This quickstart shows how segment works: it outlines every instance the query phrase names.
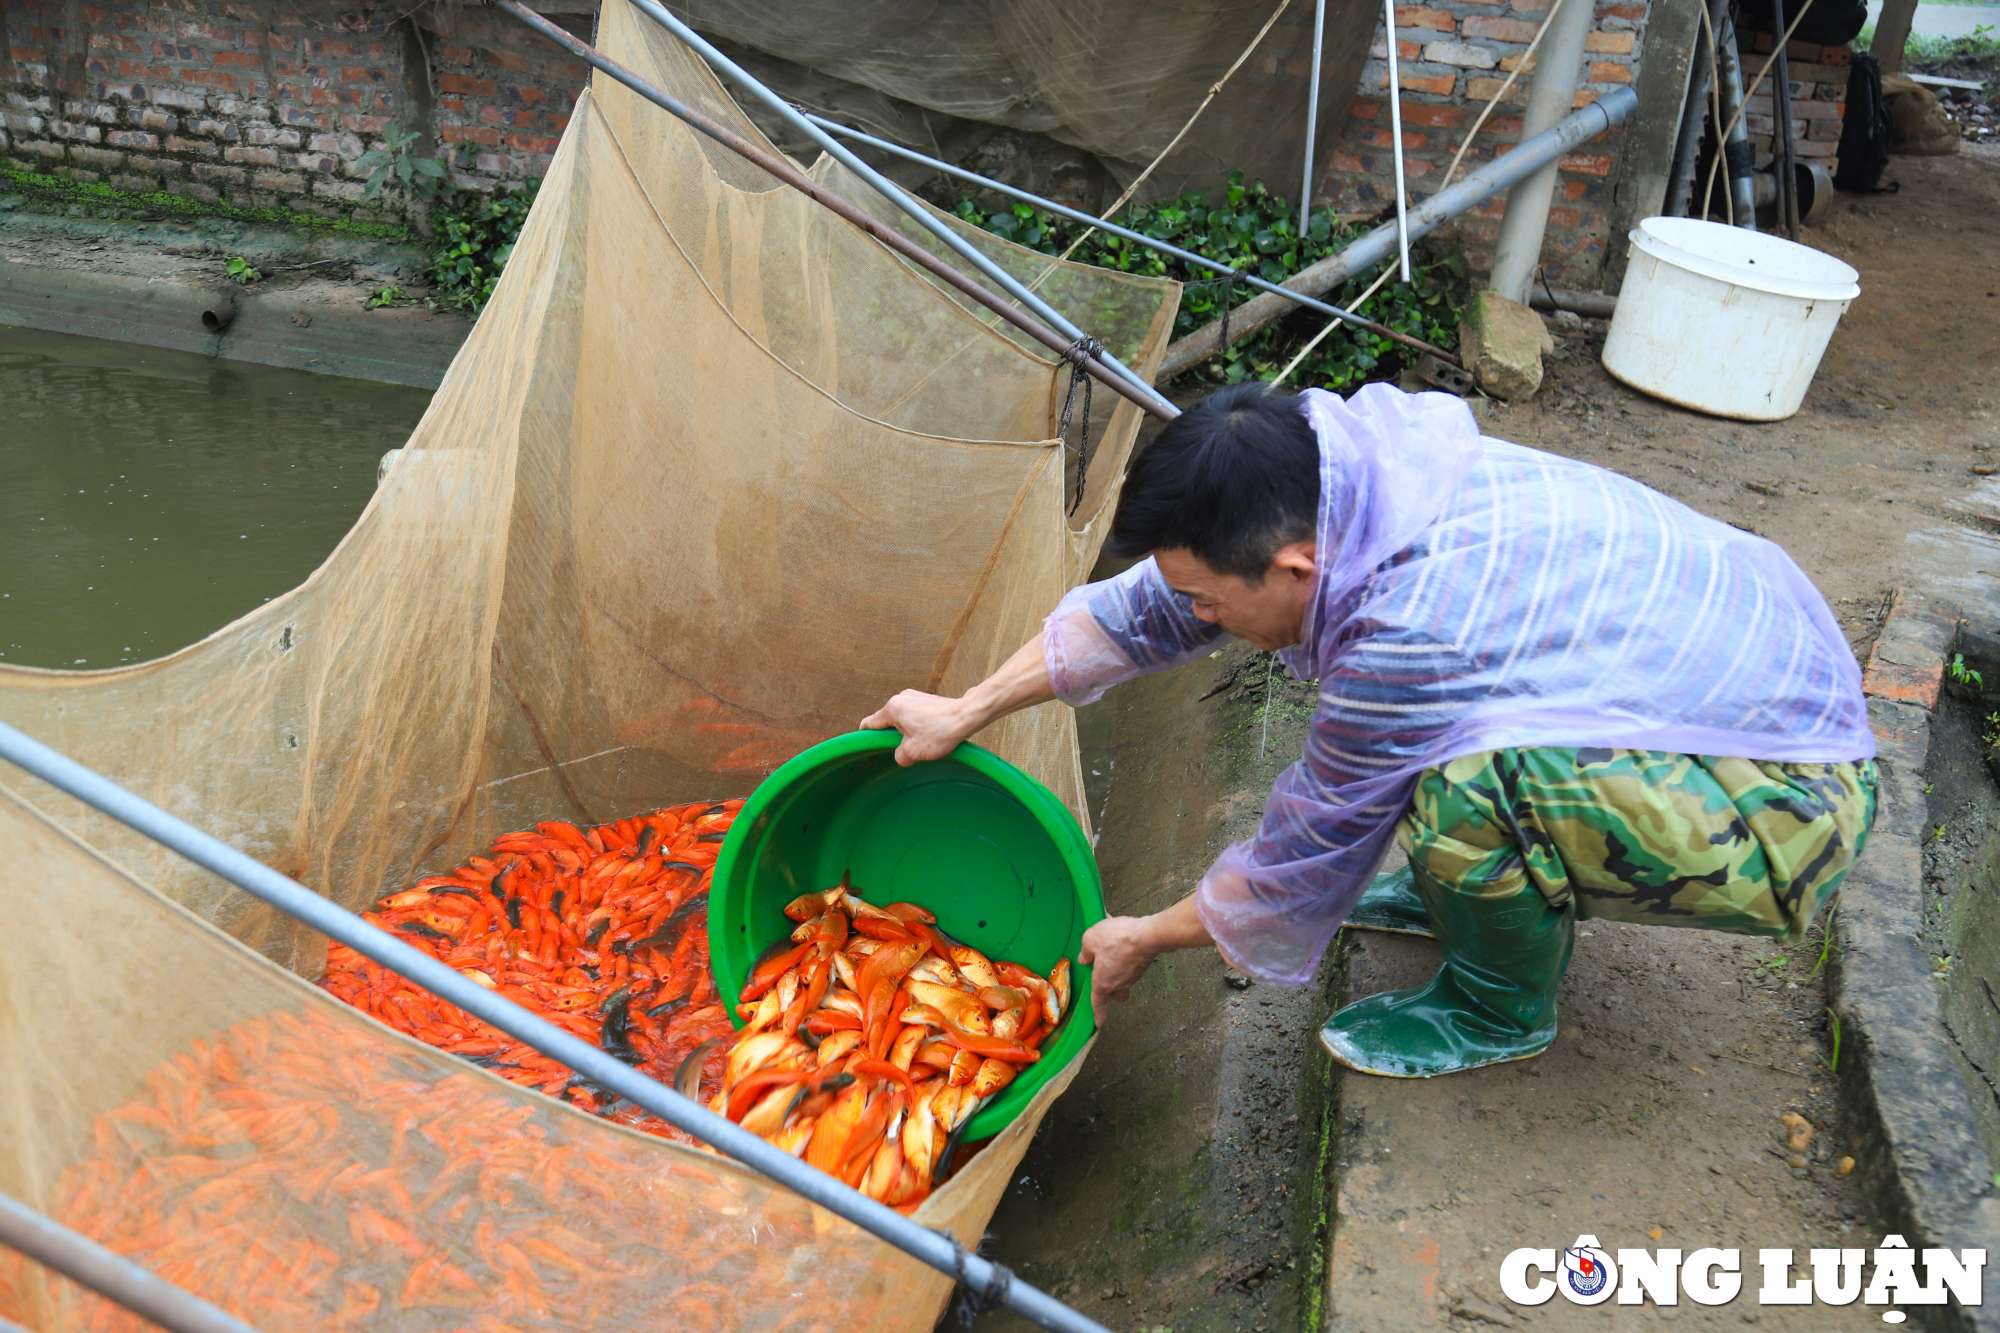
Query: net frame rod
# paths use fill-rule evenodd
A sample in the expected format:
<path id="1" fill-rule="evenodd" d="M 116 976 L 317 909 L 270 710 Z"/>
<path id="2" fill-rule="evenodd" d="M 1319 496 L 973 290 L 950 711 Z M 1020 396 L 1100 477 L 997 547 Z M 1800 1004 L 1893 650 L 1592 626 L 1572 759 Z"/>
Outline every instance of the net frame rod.
<path id="1" fill-rule="evenodd" d="M 1422 351 L 1455 366 L 1461 363 L 1457 355 L 1358 314 L 1128 228 L 1009 185 L 854 128 L 808 113 L 808 118 L 829 131 L 1027 203 L 1208 270 Z"/>
<path id="2" fill-rule="evenodd" d="M 547 1021 L 467 979 L 445 963 L 405 943 L 295 881 L 156 806 L 92 770 L 6 724 L 0 722 L 0 757 L 222 878 L 246 892 L 486 1022 L 800 1195 L 978 1293 L 992 1293 L 1000 1303 L 1051 1333 L 1111 1333 L 1106 1328 L 947 1237 L 871 1199 Z M 235 1322 L 189 1329 L 185 1333 L 254 1333 Z"/>
<path id="3" fill-rule="evenodd" d="M 1306 120 L 1303 174 L 1300 211 L 1299 234 L 1303 240 L 1307 231 L 1316 171 L 1316 135 L 1319 113 L 1319 98 L 1322 75 L 1323 40 L 1325 24 L 1325 0 L 1316 0 L 1315 6 L 1308 103 Z"/>
<path id="4" fill-rule="evenodd" d="M 1081 356 L 1071 341 L 943 261 L 901 233 L 813 180 L 788 160 L 748 140 L 722 124 L 674 98 L 576 36 L 514 0 L 488 0 L 494 6 L 634 92 L 806 196 L 1030 336 L 1071 364 L 1078 364 L 1093 377 L 1158 418 L 1171 421 L 1180 410 L 1146 386 L 1139 387 L 1103 363 L 1097 355 Z"/>
<path id="5" fill-rule="evenodd" d="M 0 1243 L 172 1333 L 256 1333 L 256 1329 L 139 1265 L 27 1206 L 13 1197 L 0 1192 Z M 0 1333 L 23 1333 L 18 1327 L 0 1318 Z"/>
<path id="6" fill-rule="evenodd" d="M 760 81 L 736 64 L 655 0 L 631 0 L 636 8 L 672 33 L 718 72 L 764 105 L 875 189 L 878 193 L 1045 322 L 1077 344 L 1087 337 L 1081 329 L 933 215 L 924 205 L 867 164 Z M 1163 405 L 1172 406 L 1153 386 L 1107 351 L 1100 358 L 1108 367 Z"/>

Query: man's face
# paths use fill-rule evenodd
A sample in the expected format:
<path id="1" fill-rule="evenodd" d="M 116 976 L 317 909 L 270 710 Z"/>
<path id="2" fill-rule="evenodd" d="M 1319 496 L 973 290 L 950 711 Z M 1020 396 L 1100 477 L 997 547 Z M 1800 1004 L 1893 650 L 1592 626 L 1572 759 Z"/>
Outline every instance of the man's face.
<path id="1" fill-rule="evenodd" d="M 1255 585 L 1236 575 L 1219 573 L 1186 549 L 1160 549 L 1151 553 L 1168 585 L 1191 598 L 1195 615 L 1202 621 L 1219 624 L 1224 630 L 1260 649 L 1274 650 L 1298 644 L 1315 577 L 1316 542 L 1302 541 L 1280 547 L 1263 579 Z"/>

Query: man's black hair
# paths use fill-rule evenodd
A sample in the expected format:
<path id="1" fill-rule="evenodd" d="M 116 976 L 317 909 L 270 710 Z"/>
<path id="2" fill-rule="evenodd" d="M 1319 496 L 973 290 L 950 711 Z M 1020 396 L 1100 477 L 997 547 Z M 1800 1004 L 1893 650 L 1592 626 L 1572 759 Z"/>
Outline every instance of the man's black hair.
<path id="1" fill-rule="evenodd" d="M 1279 547 L 1315 537 L 1320 487 L 1318 442 L 1297 396 L 1262 382 L 1247 382 L 1217 390 L 1172 421 L 1136 459 L 1125 484 L 1105 547 L 1113 554 L 1132 558 L 1160 549 L 1185 549 L 1216 571 L 1260 583 Z"/>

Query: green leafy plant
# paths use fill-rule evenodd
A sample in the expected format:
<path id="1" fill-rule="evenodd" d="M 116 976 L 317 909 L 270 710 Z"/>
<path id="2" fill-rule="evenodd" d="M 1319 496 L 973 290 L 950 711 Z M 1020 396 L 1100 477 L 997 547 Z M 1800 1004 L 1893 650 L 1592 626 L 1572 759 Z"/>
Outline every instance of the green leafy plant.
<path id="1" fill-rule="evenodd" d="M 406 303 L 407 299 L 399 285 L 385 285 L 366 300 L 366 308 L 373 309 L 397 306 Z"/>
<path id="2" fill-rule="evenodd" d="M 370 173 L 364 193 L 367 199 L 375 200 L 387 185 L 398 181 L 413 196 L 426 202 L 433 201 L 450 188 L 446 168 L 435 158 L 414 153 L 412 149 L 421 136 L 416 130 L 406 134 L 400 132 L 397 122 L 391 121 L 384 128 L 382 134 L 383 147 L 366 152 L 356 163 L 356 169 Z"/>
<path id="3" fill-rule="evenodd" d="M 485 197 L 467 209 L 442 212 L 436 221 L 439 242 L 427 275 L 437 288 L 435 304 L 477 313 L 491 296 L 525 221 L 541 182 L 530 179 L 521 190 Z"/>
<path id="4" fill-rule="evenodd" d="M 1943 841 L 1946 831 L 1946 825 L 1942 823 L 1934 828 L 1933 837 L 1934 841 Z"/>
<path id="5" fill-rule="evenodd" d="M 241 285 L 247 285 L 260 280 L 263 276 L 262 272 L 251 265 L 247 260 L 240 257 L 230 257 L 225 264 L 226 277 Z"/>
<path id="6" fill-rule="evenodd" d="M 1980 672 L 1966 665 L 1963 653 L 1955 653 L 1947 671 L 1952 680 L 1960 684 L 1969 684 L 1976 688 L 1983 689 L 1983 678 Z"/>
<path id="7" fill-rule="evenodd" d="M 1829 1073 L 1837 1073 L 1841 1046 L 1841 1024 L 1839 1018 L 1829 1006 L 1825 1011 L 1830 1021 L 1831 1045 L 1830 1056 L 1826 1066 Z"/>
<path id="8" fill-rule="evenodd" d="M 1227 188 L 1212 203 L 1207 191 L 1190 191 L 1158 204 L 1131 206 L 1113 220 L 1124 227 L 1276 283 L 1342 249 L 1363 233 L 1325 208 L 1312 210 L 1301 233 L 1297 211 L 1258 181 L 1245 185 L 1241 172 L 1231 172 Z M 1439 243 L 1423 240 L 1413 254 L 1412 283 L 1389 283 L 1357 312 L 1399 331 L 1448 348 L 1456 341 L 1457 312 L 1467 285 L 1461 256 Z M 1185 284 L 1173 332 L 1176 339 L 1220 319 L 1224 311 L 1255 295 L 1255 290 L 1126 239 L 1093 231 L 1071 258 L 1115 271 L 1176 279 Z M 1410 354 L 1396 342 L 1369 331 L 1343 325 L 1324 338 L 1293 374 L 1294 384 L 1344 390 L 1398 373 Z M 1325 324 L 1326 316 L 1301 309 L 1202 362 L 1198 374 L 1228 383 L 1276 375 Z M 1020 202 L 989 212 L 976 195 L 959 198 L 953 210 L 959 217 L 1000 237 L 1048 254 L 1062 253 L 1084 227 Z M 1379 265 L 1365 270 L 1323 299 L 1348 310 L 1381 272 Z"/>

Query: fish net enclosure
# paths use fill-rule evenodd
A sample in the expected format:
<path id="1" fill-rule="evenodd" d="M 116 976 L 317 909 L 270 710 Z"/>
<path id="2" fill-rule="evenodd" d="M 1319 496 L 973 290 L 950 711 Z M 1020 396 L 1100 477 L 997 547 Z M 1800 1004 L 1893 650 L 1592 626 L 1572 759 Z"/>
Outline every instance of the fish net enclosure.
<path id="1" fill-rule="evenodd" d="M 1083 6 L 1051 0 L 957 0 L 950 4 L 914 4 L 907 0 L 673 0 L 669 7 L 794 103 L 925 152 L 957 160 L 980 151 L 1001 127 L 1043 136 L 1091 155 L 1120 190 L 1172 146 L 1141 190 L 1141 201 L 1172 197 L 1185 187 L 1218 188 L 1232 169 L 1266 181 L 1281 194 L 1293 195 L 1303 171 L 1314 5 L 1273 0 L 1184 0 L 1168 6 L 1144 0 L 1104 0 Z M 1381 6 L 1337 1 L 1326 7 L 1319 130 L 1336 129 L 1359 77 Z M 1268 20 L 1271 29 L 1252 58 L 1209 100 L 1208 95 Z M 1174 138 L 1205 100 L 1208 106 L 1177 145 Z"/>
<path id="2" fill-rule="evenodd" d="M 308 582 L 182 652 L 145 665 L 83 674 L 0 667 L 0 717 L 350 909 L 361 910 L 547 819 L 597 825 L 672 804 L 741 796 L 793 753 L 852 726 L 898 688 L 963 689 L 1002 661 L 1093 563 L 1138 421 L 1129 405 L 1098 392 L 1081 504 L 1069 514 L 1080 458 L 1053 435 L 1070 374 L 871 239 L 602 79 L 580 101 L 506 274 L 431 405 L 355 527 Z M 13 944 L 0 971 L 0 1187 L 263 1328 L 568 1329 L 648 1320 L 729 1329 L 929 1328 L 950 1282 L 724 1158 L 589 1114 L 393 1031 L 321 990 L 327 940 L 49 787 L 15 772 L 0 793 L 0 824 L 14 849 L 0 878 Z M 1061 265 L 988 238 L 983 243 L 1142 374 L 1158 364 L 1178 294 L 1173 285 Z M 620 0 L 607 0 L 598 45 L 662 88 L 758 136 L 698 61 Z M 917 1220 L 977 1238 L 1063 1077 L 921 1206 Z M 1010 717 L 981 738 L 1084 815 L 1072 715 L 1055 704 Z M 32 1263 L 0 1264 L 0 1314 L 46 1333 L 132 1322 Z M 873 209 L 856 183 L 821 163 L 819 177 Z"/>

